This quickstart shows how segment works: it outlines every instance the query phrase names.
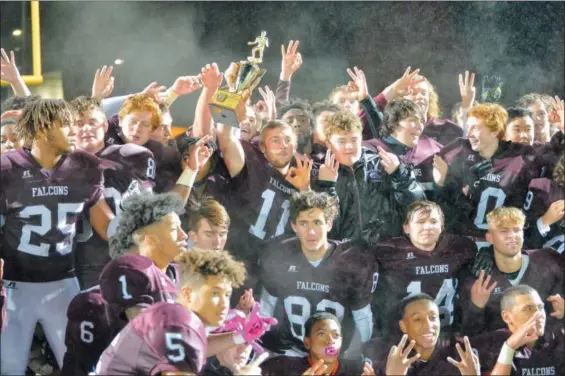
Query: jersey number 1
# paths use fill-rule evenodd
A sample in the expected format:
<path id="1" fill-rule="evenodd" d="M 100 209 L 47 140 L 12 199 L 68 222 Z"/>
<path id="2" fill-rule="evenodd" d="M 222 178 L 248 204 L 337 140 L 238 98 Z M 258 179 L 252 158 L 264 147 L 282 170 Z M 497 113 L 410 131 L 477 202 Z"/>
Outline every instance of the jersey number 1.
<path id="1" fill-rule="evenodd" d="M 257 220 L 255 224 L 250 226 L 249 232 L 258 238 L 264 240 L 266 233 L 264 229 L 275 198 L 275 192 L 269 189 L 265 190 L 261 196 L 264 200 Z M 289 201 L 285 200 L 282 205 L 283 212 L 277 226 L 275 234 L 271 237 L 276 237 L 284 234 L 285 229 L 289 218 Z"/>

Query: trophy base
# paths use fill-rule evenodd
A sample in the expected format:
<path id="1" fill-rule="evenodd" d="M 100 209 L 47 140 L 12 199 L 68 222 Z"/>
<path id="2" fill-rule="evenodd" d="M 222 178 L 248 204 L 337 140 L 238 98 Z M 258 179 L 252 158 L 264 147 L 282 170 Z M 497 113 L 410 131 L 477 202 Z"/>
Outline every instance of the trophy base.
<path id="1" fill-rule="evenodd" d="M 212 117 L 215 122 L 224 124 L 232 127 L 239 128 L 239 123 L 244 120 L 246 113 L 245 104 L 246 100 L 242 95 L 228 91 L 229 90 L 219 89 L 210 101 L 209 105 Z"/>

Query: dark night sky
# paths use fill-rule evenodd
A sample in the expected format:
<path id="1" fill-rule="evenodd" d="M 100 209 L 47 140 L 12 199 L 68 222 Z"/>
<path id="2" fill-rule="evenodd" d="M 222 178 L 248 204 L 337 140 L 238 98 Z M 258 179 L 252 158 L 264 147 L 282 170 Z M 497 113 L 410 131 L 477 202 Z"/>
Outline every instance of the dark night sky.
<path id="1" fill-rule="evenodd" d="M 292 95 L 313 101 L 324 99 L 335 86 L 346 83 L 346 67 L 356 65 L 365 70 L 371 92 L 375 94 L 401 75 L 407 65 L 418 67 L 438 88 L 443 110 L 448 115 L 452 105 L 459 100 L 457 73 L 469 68 L 479 75 L 499 74 L 505 80 L 504 104 L 510 104 L 521 94 L 534 91 L 564 95 L 564 30 L 565 4 L 561 2 L 451 2 L 216 2 L 194 3 L 166 2 L 41 2 L 44 71 L 63 70 L 66 99 L 89 92 L 95 68 L 104 64 L 112 64 L 116 58 L 124 58 L 125 64 L 115 69 L 116 84 L 115 95 L 139 91 L 153 79 L 169 86 L 177 75 L 198 74 L 200 66 L 216 61 L 223 70 L 232 61 L 244 58 L 249 52 L 246 42 L 253 39 L 262 30 L 267 30 L 271 46 L 265 53 L 265 67 L 268 71 L 262 83 L 275 86 L 280 70 L 280 45 L 291 39 L 300 40 L 304 63 L 293 79 Z M 172 108 L 176 124 L 188 124 L 191 120 L 197 93 L 180 101 Z M 2 1 L 2 43 L 6 47 L 6 31 L 20 14 L 12 6 Z"/>

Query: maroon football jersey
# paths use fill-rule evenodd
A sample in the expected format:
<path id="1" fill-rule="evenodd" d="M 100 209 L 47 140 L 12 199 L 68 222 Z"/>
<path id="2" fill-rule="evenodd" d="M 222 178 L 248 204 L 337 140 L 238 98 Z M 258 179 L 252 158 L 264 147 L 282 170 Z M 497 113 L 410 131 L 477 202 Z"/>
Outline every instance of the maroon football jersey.
<path id="1" fill-rule="evenodd" d="M 457 368 L 447 361 L 447 357 L 451 357 L 459 362 L 460 358 L 454 345 L 443 347 L 437 344 L 431 356 L 428 360 L 418 360 L 411 365 L 405 376 L 425 376 L 454 375 L 460 375 Z M 377 376 L 386 376 L 386 364 L 388 355 L 392 346 L 386 345 L 376 341 L 372 341 L 364 346 L 363 354 L 372 361 L 372 366 Z M 392 339 L 391 343 L 396 346 L 400 341 L 402 335 L 398 335 Z M 413 350 L 408 357 L 414 357 L 417 353 Z M 474 347 L 474 344 L 471 340 L 471 346 Z M 463 349 L 465 345 L 461 344 Z"/>
<path id="2" fill-rule="evenodd" d="M 88 375 L 88 373 L 93 371 L 100 356 L 104 350 L 110 343 L 112 339 L 110 332 L 110 326 L 107 319 L 105 311 L 105 303 L 98 287 L 90 290 L 82 292 L 73 299 L 68 307 L 67 314 L 68 321 L 65 336 L 65 343 L 67 350 L 64 359 L 62 371 L 62 375 Z"/>
<path id="3" fill-rule="evenodd" d="M 462 127 L 455 123 L 447 119 L 440 119 L 432 118 L 427 121 L 424 125 L 424 129 L 420 137 L 427 137 L 433 139 L 438 142 L 442 145 L 447 145 L 452 142 L 459 138 L 464 136 L 464 132 Z"/>
<path id="4" fill-rule="evenodd" d="M 136 306 L 147 307 L 158 302 L 175 302 L 177 294 L 177 287 L 170 277 L 155 266 L 151 259 L 135 254 L 125 254 L 107 264 L 100 276 L 100 287 L 102 295 L 107 304 L 107 315 L 114 334 L 121 330 L 127 323 L 125 309 Z"/>
<path id="5" fill-rule="evenodd" d="M 126 326 L 114 339 L 111 344 L 103 353 L 96 368 L 96 375 L 157 375 L 161 372 L 168 371 L 175 371 L 190 372 L 197 374 L 204 366 L 207 354 L 207 342 L 205 329 L 201 321 L 196 315 L 179 304 L 157 303 L 141 313 Z"/>
<path id="6" fill-rule="evenodd" d="M 536 149 L 537 156 L 538 156 L 541 167 L 542 172 L 543 172 L 541 177 L 546 177 L 551 178 L 553 175 L 553 170 L 556 164 L 559 159 L 563 154 L 565 149 L 565 136 L 563 132 L 559 131 L 553 135 L 549 143 L 547 143 Z"/>
<path id="7" fill-rule="evenodd" d="M 4 216 L 2 256 L 5 260 L 4 279 L 25 282 L 46 282 L 60 280 L 75 276 L 73 251 L 75 246 L 76 224 L 81 213 L 86 212 L 103 197 L 103 163 L 97 157 L 83 151 L 76 151 L 62 156 L 56 166 L 52 170 L 43 169 L 35 160 L 28 151 L 24 149 L 1 154 L 0 199 L 0 215 Z"/>
<path id="8" fill-rule="evenodd" d="M 331 248 L 318 266 L 312 265 L 303 254 L 299 239 L 293 238 L 271 246 L 263 255 L 260 262 L 260 277 L 262 285 L 270 295 L 278 298 L 278 305 L 282 306 L 284 311 L 283 318 L 279 327 L 285 338 L 292 338 L 297 348 L 303 350 L 304 324 L 311 314 L 322 311 L 331 312 L 342 322 L 343 346 L 346 350 L 354 331 L 352 312 L 369 306 L 378 281 L 378 270 L 374 258 L 367 252 L 349 243 L 330 241 Z"/>
<path id="9" fill-rule="evenodd" d="M 301 357 L 277 356 L 262 363 L 260 367 L 262 376 L 296 375 L 301 375 L 312 366 L 311 365 L 308 357 Z M 331 375 L 338 376 L 361 375 L 363 372 L 364 363 L 360 361 L 341 359 L 338 364 L 338 369 Z"/>
<path id="10" fill-rule="evenodd" d="M 182 172 L 181 169 L 181 157 L 177 150 L 163 145 L 160 142 L 150 139 L 143 146 L 152 152 L 157 166 L 156 170 L 155 185 L 154 190 L 158 193 L 166 192 L 173 188 L 176 181 Z M 108 120 L 109 126 L 105 138 L 106 145 L 121 145 L 125 144 L 124 137 L 119 124 L 119 117 L 116 115 Z"/>
<path id="11" fill-rule="evenodd" d="M 391 137 L 387 137 L 383 139 L 373 139 L 363 142 L 363 145 L 376 152 L 378 147 L 382 147 L 386 151 L 391 152 L 398 156 L 401 163 L 411 166 L 417 181 L 424 190 L 428 199 L 432 200 L 434 191 L 433 168 L 433 156 L 440 151 L 443 145 L 431 138 L 419 138 L 417 145 L 413 148 L 407 147 Z"/>
<path id="12" fill-rule="evenodd" d="M 472 303 L 470 294 L 472 286 L 476 279 L 473 275 L 464 278 L 461 289 L 462 331 L 465 335 L 475 335 L 487 331 L 492 331 L 506 327 L 501 317 L 500 301 L 505 290 L 509 287 L 524 284 L 534 288 L 539 294 L 542 301 L 546 303 L 546 310 L 549 324 L 553 319 L 548 314 L 553 311 L 547 299 L 550 295 L 559 294 L 563 295 L 563 271 L 562 262 L 558 253 L 551 248 L 523 251 L 523 256 L 522 266 L 517 275 L 512 281 L 508 275 L 503 273 L 494 264 L 491 274 L 491 283 L 497 281 L 497 286 L 493 291 L 486 306 L 482 310 Z"/>
<path id="13" fill-rule="evenodd" d="M 450 337 L 453 323 L 458 291 L 460 274 L 462 269 L 472 262 L 476 253 L 476 245 L 468 238 L 454 235 L 444 234 L 440 238 L 435 249 L 431 252 L 421 250 L 413 245 L 407 236 L 399 237 L 384 241 L 378 244 L 373 251 L 379 263 L 381 275 L 381 283 L 378 294 L 382 296 L 382 314 L 378 317 L 389 324 L 381 325 L 380 330 L 385 332 L 389 329 L 390 333 L 383 333 L 383 339 L 400 334 L 397 325 L 399 318 L 398 303 L 408 295 L 424 293 L 434 297 L 439 309 L 443 335 Z"/>
<path id="14" fill-rule="evenodd" d="M 546 328 L 543 338 L 538 339 L 533 349 L 523 346 L 517 349 L 514 355 L 510 376 L 522 376 L 529 375 L 533 376 L 550 375 L 565 375 L 565 340 L 563 332 L 549 332 Z M 495 366 L 502 347 L 504 343 L 512 334 L 508 329 L 505 328 L 474 337 L 470 339 L 472 347 L 478 351 L 481 368 L 481 372 L 487 373 L 491 371 Z"/>
<path id="15" fill-rule="evenodd" d="M 539 176 L 539 167 L 534 161 L 534 152 L 531 146 L 503 141 L 499 141 L 499 148 L 489 162 L 481 157 L 478 152 L 472 150 L 468 139 L 458 139 L 453 143 L 443 148 L 439 154 L 445 160 L 449 167 L 446 179 L 446 186 L 438 195 L 446 215 L 446 227 L 449 232 L 473 237 L 482 240 L 487 229 L 486 215 L 494 209 L 503 206 L 522 207 L 527 193 L 529 181 Z M 462 188 L 466 185 L 474 185 L 473 191 L 474 195 L 470 198 L 462 193 Z"/>
<path id="16" fill-rule="evenodd" d="M 146 191 L 151 191 L 155 179 L 156 165 L 151 152 L 147 148 L 131 144 L 109 146 L 96 155 L 102 159 L 107 167 L 104 171 L 104 197 L 115 215 L 119 215 L 121 201 L 125 199 L 131 194 Z M 78 227 L 77 236 L 77 250 L 75 254 L 76 269 L 82 289 L 91 287 L 98 284 L 98 278 L 103 268 L 110 260 L 107 241 L 101 238 L 92 228 L 88 220 L 88 214 L 84 213 L 81 217 Z"/>
<path id="17" fill-rule="evenodd" d="M 245 155 L 245 165 L 240 173 L 231 180 L 232 191 L 226 204 L 226 208 L 231 218 L 231 226 L 226 249 L 230 249 L 237 258 L 256 264 L 261 250 L 265 245 L 267 241 L 293 233 L 288 222 L 289 216 L 290 199 L 293 194 L 297 192 L 296 188 L 286 181 L 284 176 L 271 166 L 261 151 L 256 147 L 245 141 L 241 141 Z M 254 274 L 255 270 L 248 270 L 249 274 Z"/>
<path id="18" fill-rule="evenodd" d="M 540 227 L 537 222 L 545 213 L 549 208 L 553 202 L 565 199 L 565 187 L 558 185 L 555 181 L 545 178 L 541 178 L 530 181 L 529 190 L 523 207 L 526 212 L 528 220 L 528 227 L 526 230 L 526 243 L 529 248 L 537 249 L 538 248 L 553 248 L 562 255 L 565 248 L 565 220 L 564 218 L 551 225 L 548 233 L 540 232 Z"/>

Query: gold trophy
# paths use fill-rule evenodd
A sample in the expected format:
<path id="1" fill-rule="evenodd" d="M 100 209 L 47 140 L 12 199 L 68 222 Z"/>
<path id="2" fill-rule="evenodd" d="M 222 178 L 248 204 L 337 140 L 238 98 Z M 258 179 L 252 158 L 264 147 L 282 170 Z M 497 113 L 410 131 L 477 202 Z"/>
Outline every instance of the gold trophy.
<path id="1" fill-rule="evenodd" d="M 260 82 L 266 71 L 258 66 L 262 61 L 264 49 L 270 45 L 265 31 L 262 31 L 260 35 L 253 41 L 248 43 L 248 45 L 255 45 L 251 54 L 246 61 L 232 62 L 224 74 L 228 87 L 226 88 L 218 89 L 209 103 L 212 116 L 214 121 L 238 128 L 240 122 L 246 117 L 246 104 L 251 95 L 252 91 Z"/>

